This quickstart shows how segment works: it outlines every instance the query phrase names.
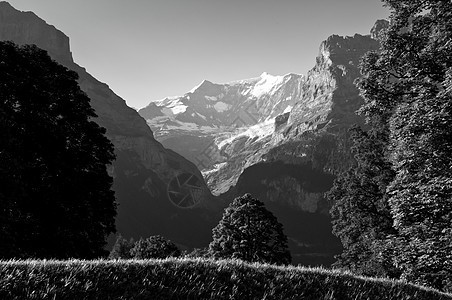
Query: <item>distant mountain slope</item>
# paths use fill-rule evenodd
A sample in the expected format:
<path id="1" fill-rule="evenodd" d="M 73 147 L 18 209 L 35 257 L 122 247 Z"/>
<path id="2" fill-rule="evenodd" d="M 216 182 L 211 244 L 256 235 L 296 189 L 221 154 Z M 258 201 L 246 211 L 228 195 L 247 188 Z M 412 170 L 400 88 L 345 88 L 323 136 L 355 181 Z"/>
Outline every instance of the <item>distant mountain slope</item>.
<path id="1" fill-rule="evenodd" d="M 386 25 L 380 20 L 373 29 L 373 37 L 356 34 L 352 37 L 331 36 L 321 44 L 314 68 L 308 72 L 307 76 L 288 74 L 284 76 L 274 76 L 264 73 L 259 77 L 222 84 L 213 83 L 206 80 L 185 95 L 151 102 L 147 107 L 140 109 L 139 113 L 153 130 L 157 139 L 164 145 L 185 156 L 200 168 L 214 194 L 221 194 L 236 184 L 238 178 L 245 168 L 263 161 L 271 149 L 279 148 L 298 140 L 302 134 L 309 132 L 325 132 L 330 134 L 345 133 L 351 124 L 364 122 L 355 112 L 363 102 L 353 82 L 359 75 L 358 65 L 360 57 L 369 50 L 376 50 L 379 46 L 376 36 Z"/>
<path id="2" fill-rule="evenodd" d="M 289 112 L 275 118 L 273 131 L 262 139 L 247 137 L 242 140 L 238 139 L 231 139 L 225 144 L 219 144 L 220 150 L 228 155 L 227 163 L 216 170 L 205 175 L 212 190 L 224 192 L 234 186 L 241 186 L 238 174 L 242 174 L 245 169 L 260 163 L 282 162 L 291 165 L 304 165 L 309 164 L 317 170 L 334 174 L 346 167 L 348 150 L 347 141 L 347 131 L 352 124 L 364 124 L 363 116 L 358 116 L 356 112 L 363 102 L 353 81 L 360 76 L 358 67 L 360 59 L 366 52 L 379 49 L 379 42 L 371 37 L 357 34 L 352 37 L 331 36 L 321 44 L 314 68 L 310 70 L 302 83 L 300 97 Z M 239 143 L 243 146 L 236 152 L 236 148 Z"/>
<path id="3" fill-rule="evenodd" d="M 212 228 L 217 220 L 212 221 L 212 211 L 218 212 L 219 208 L 213 200 L 200 172 L 195 165 L 173 151 L 165 148 L 154 139 L 152 132 L 137 112 L 126 105 L 125 101 L 112 92 L 107 85 L 98 81 L 73 61 L 69 45 L 69 38 L 61 32 L 41 19 L 31 12 L 21 12 L 15 9 L 7 2 L 0 2 L 0 40 L 10 40 L 19 44 L 35 44 L 39 47 L 48 51 L 52 58 L 79 74 L 79 83 L 83 91 L 87 93 L 98 116 L 95 121 L 107 129 L 107 136 L 114 142 L 117 158 L 110 170 L 114 180 L 114 187 L 118 203 L 117 230 L 127 237 L 144 237 L 154 234 L 161 234 L 184 245 L 200 247 L 209 242 Z"/>
<path id="4" fill-rule="evenodd" d="M 140 115 L 145 118 L 148 124 L 153 130 L 157 139 L 164 145 L 183 155 L 196 164 L 203 171 L 214 169 L 216 164 L 225 162 L 227 158 L 219 149 L 236 136 L 244 137 L 261 138 L 272 133 L 274 120 L 277 116 L 289 111 L 301 96 L 301 88 L 303 80 L 303 75 L 287 74 L 283 76 L 274 76 L 263 72 L 259 77 L 222 84 L 213 83 L 206 80 L 183 96 L 167 98 L 152 102 L 146 107 L 139 110 Z"/>
<path id="5" fill-rule="evenodd" d="M 303 77 L 295 74 L 288 74 L 284 76 L 273 76 L 264 72 L 260 77 L 223 84 L 218 84 L 205 80 L 199 85 L 184 95 L 151 102 L 147 107 L 139 110 L 140 115 L 145 118 L 157 136 L 175 135 L 177 130 L 184 131 L 188 134 L 193 131 L 193 134 L 216 132 L 226 129 L 232 125 L 238 126 L 253 125 L 281 114 L 288 106 L 293 105 L 300 96 L 298 88 Z"/>
<path id="6" fill-rule="evenodd" d="M 339 241 L 332 234 L 328 211 L 330 206 L 323 196 L 332 186 L 334 175 L 347 167 L 350 159 L 347 131 L 353 123 L 364 124 L 364 119 L 355 113 L 363 102 L 353 81 L 360 76 L 358 67 L 360 59 L 366 52 L 379 49 L 378 33 L 387 26 L 387 21 L 379 20 L 371 31 L 372 35 L 356 35 L 349 37 L 333 35 L 321 43 L 315 65 L 304 77 L 300 75 L 272 76 L 265 73 L 259 78 L 239 81 L 229 84 L 214 84 L 206 81 L 183 96 L 154 102 L 139 113 L 147 119 L 148 124 L 158 132 L 157 137 L 164 144 L 188 157 L 198 164 L 212 192 L 228 200 L 247 192 L 265 202 L 267 206 L 283 224 L 289 239 L 292 255 L 296 261 L 307 264 L 318 263 L 328 264 L 332 262 L 334 253 L 338 253 L 341 248 Z M 226 122 L 241 114 L 253 116 L 253 122 L 233 122 L 230 127 Z M 228 109 L 220 111 L 208 106 L 224 98 Z M 201 107 L 209 110 L 215 117 L 205 120 L 199 116 Z M 202 126 L 209 126 L 209 131 L 202 132 Z M 191 123 L 185 129 L 182 122 Z M 159 114 L 146 114 L 151 110 Z M 166 113 L 172 109 L 174 114 Z"/>

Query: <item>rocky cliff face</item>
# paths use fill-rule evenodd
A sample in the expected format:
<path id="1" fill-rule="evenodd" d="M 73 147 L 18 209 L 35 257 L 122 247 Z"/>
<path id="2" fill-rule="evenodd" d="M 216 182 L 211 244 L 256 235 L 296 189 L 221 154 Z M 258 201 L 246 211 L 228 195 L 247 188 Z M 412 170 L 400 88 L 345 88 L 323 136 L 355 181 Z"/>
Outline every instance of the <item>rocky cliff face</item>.
<path id="1" fill-rule="evenodd" d="M 232 186 L 236 185 L 239 175 L 248 167 L 266 160 L 282 160 L 290 162 L 297 160 L 308 161 L 307 154 L 313 150 L 309 143 L 325 143 L 330 144 L 329 140 L 340 135 L 346 135 L 347 129 L 353 124 L 363 124 L 363 118 L 354 113 L 362 105 L 362 100 L 357 89 L 354 84 L 354 80 L 360 76 L 358 67 L 360 58 L 368 51 L 378 49 L 380 43 L 370 37 L 356 34 L 352 37 L 331 36 L 321 44 L 314 68 L 310 70 L 297 89 L 297 98 L 291 110 L 276 117 L 264 135 L 257 138 L 252 135 L 235 135 L 225 141 L 216 144 L 226 158 L 225 162 L 211 172 L 204 172 L 207 182 L 214 194 L 224 193 Z M 329 158 L 325 158 L 331 165 L 334 161 Z M 320 148 L 315 155 L 320 155 Z"/>
<path id="2" fill-rule="evenodd" d="M 1 21 L 0 36 L 7 38 L 19 44 L 33 44 L 46 46 L 45 50 L 47 50 L 52 57 L 58 58 L 59 61 L 72 61 L 72 55 L 69 46 L 69 38 L 53 26 L 49 25 L 43 20 L 39 18 L 32 12 L 19 12 L 12 7 L 9 3 L 2 1 L 0 4 L 0 17 Z"/>
<path id="3" fill-rule="evenodd" d="M 126 105 L 125 101 L 112 92 L 107 85 L 95 79 L 83 68 L 74 63 L 69 46 L 69 38 L 61 32 L 41 19 L 31 12 L 19 12 L 6 2 L 0 2 L 0 40 L 10 40 L 19 44 L 35 44 L 49 53 L 52 58 L 79 74 L 79 83 L 83 91 L 87 93 L 98 116 L 95 121 L 107 129 L 107 135 L 114 145 L 117 159 L 110 169 L 113 179 L 118 204 L 117 229 L 125 236 L 144 237 L 154 234 L 161 234 L 182 244 L 189 246 L 203 246 L 210 240 L 211 230 L 216 221 L 211 219 L 212 211 L 218 212 L 219 208 L 214 202 L 201 174 L 195 165 L 173 151 L 166 149 L 154 139 L 152 132 L 137 112 Z"/>
<path id="4" fill-rule="evenodd" d="M 350 124 L 363 122 L 361 118 L 354 112 L 363 104 L 357 89 L 353 83 L 360 75 L 358 67 L 360 59 L 366 52 L 379 49 L 379 43 L 370 37 L 357 34 L 352 37 L 331 36 L 321 44 L 315 67 L 308 72 L 307 79 L 303 87 L 303 96 L 293 108 L 288 119 L 288 131 L 292 136 L 296 136 L 301 132 L 308 130 L 316 130 L 324 128 L 330 131 L 336 131 L 350 126 Z"/>

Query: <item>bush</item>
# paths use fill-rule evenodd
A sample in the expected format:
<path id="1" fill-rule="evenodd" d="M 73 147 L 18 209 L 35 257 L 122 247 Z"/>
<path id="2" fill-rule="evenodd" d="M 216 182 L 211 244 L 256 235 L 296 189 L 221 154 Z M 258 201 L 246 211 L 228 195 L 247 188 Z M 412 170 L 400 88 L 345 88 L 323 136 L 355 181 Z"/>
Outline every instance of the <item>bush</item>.
<path id="1" fill-rule="evenodd" d="M 180 251 L 176 245 L 170 241 L 158 235 L 144 239 L 140 238 L 140 240 L 136 242 L 130 251 L 131 257 L 138 259 L 164 258 L 171 257 L 177 257 L 181 255 Z"/>

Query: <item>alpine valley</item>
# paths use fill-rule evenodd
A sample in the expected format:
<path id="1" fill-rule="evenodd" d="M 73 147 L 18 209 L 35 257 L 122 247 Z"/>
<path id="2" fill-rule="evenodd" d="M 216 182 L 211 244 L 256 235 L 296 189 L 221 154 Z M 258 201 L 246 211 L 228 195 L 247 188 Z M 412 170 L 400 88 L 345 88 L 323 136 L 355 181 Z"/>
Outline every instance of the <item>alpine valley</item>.
<path id="1" fill-rule="evenodd" d="M 368 35 L 356 34 L 352 37 L 331 36 L 321 44 L 315 65 L 306 75 L 290 74 L 274 76 L 264 72 L 259 77 L 222 84 L 215 83 L 205 80 L 183 96 L 153 101 L 139 112 L 153 130 L 157 140 L 165 146 L 179 153 L 197 165 L 214 195 L 226 202 L 247 192 L 251 193 L 264 202 L 283 224 L 289 238 L 292 254 L 296 262 L 328 264 L 332 262 L 333 254 L 340 252 L 340 243 L 331 233 L 331 225 L 328 212 L 330 205 L 323 196 L 332 186 L 335 175 L 347 168 L 352 160 L 348 143 L 348 129 L 354 124 L 364 125 L 364 119 L 356 113 L 363 102 L 353 81 L 360 76 L 358 68 L 361 57 L 367 52 L 379 49 L 378 33 L 388 25 L 387 21 L 378 20 Z"/>
<path id="2" fill-rule="evenodd" d="M 220 219 L 224 208 L 236 197 L 248 193 L 262 201 L 284 226 L 294 264 L 329 265 L 341 250 L 340 241 L 330 233 L 332 229 L 329 213 L 330 205 L 323 196 L 332 186 L 335 176 L 349 165 L 351 157 L 347 140 L 348 130 L 352 124 L 364 124 L 363 118 L 355 113 L 363 102 L 353 82 L 360 75 L 358 69 L 360 57 L 368 51 L 379 49 L 378 32 L 387 26 L 387 21 L 378 21 L 369 35 L 355 35 L 351 37 L 331 36 L 321 44 L 314 66 L 306 75 L 290 74 L 275 76 L 263 72 L 259 77 L 222 84 L 204 81 L 184 95 L 150 102 L 148 106 L 137 111 L 128 107 L 123 99 L 114 94 L 106 84 L 100 82 L 73 61 L 67 36 L 32 13 L 18 11 L 6 2 L 0 2 L 0 40 L 10 40 L 19 44 L 34 44 L 48 51 L 52 58 L 78 73 L 80 87 L 87 93 L 98 116 L 95 121 L 107 129 L 107 135 L 115 146 L 117 159 L 110 168 L 118 204 L 117 229 L 123 236 L 136 238 L 159 234 L 175 242 L 183 249 L 206 247 L 211 239 L 211 231 Z"/>

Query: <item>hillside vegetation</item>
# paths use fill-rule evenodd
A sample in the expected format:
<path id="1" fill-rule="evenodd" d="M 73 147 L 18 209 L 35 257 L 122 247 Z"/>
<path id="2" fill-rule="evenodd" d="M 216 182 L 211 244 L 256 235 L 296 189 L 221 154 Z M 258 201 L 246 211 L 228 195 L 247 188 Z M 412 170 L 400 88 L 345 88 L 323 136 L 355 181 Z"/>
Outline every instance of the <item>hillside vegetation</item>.
<path id="1" fill-rule="evenodd" d="M 164 260 L 108 260 L 86 261 L 75 260 L 67 261 L 37 260 L 15 261 L 0 261 L 0 299 L 342 299 L 416 299 L 421 300 L 452 299 L 452 295 L 397 281 L 359 277 L 337 271 L 296 267 L 279 267 L 268 265 L 244 263 L 240 261 L 222 260 L 218 261 L 197 259 L 168 259 Z"/>

